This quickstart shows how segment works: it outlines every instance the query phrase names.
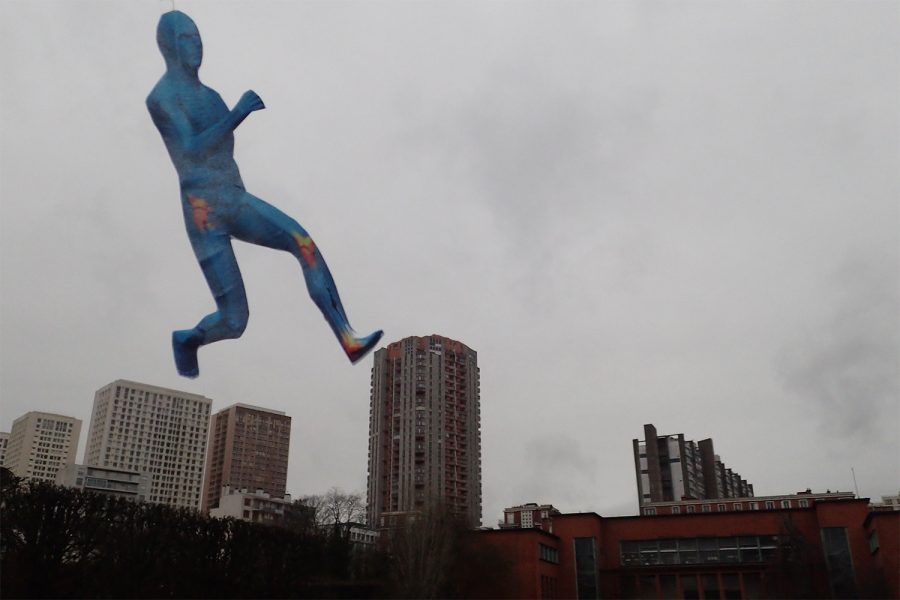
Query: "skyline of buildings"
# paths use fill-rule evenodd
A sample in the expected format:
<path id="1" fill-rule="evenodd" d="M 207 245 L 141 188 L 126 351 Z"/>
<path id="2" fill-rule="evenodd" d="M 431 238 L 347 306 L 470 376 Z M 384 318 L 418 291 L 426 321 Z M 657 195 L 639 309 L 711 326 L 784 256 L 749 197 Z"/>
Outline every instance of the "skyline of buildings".
<path id="1" fill-rule="evenodd" d="M 148 501 L 172 506 L 199 509 L 210 412 L 212 400 L 201 395 L 120 379 L 100 388 L 95 395 L 84 460 L 85 466 L 115 468 L 145 473 L 151 478 Z"/>
<path id="2" fill-rule="evenodd" d="M 4 461 L 6 466 L 15 476 L 50 482 L 55 482 L 58 471 L 67 464 L 75 462 L 82 422 L 73 417 L 37 411 L 31 411 L 15 419 L 10 430 Z"/>
<path id="3" fill-rule="evenodd" d="M 655 427 L 651 424 L 644 424 L 644 440 L 632 439 L 639 506 L 652 503 L 678 501 L 684 499 L 705 499 L 750 497 L 754 495 L 752 485 L 724 465 L 719 456 L 715 453 L 712 438 L 707 438 L 697 443 L 685 439 L 684 434 L 658 435 Z"/>
<path id="4" fill-rule="evenodd" d="M 439 335 L 411 336 L 390 344 L 374 353 L 371 382 L 367 495 L 367 516 L 370 527 L 386 526 L 383 516 L 424 511 L 431 502 L 438 499 L 454 512 L 464 515 L 472 525 L 480 525 L 482 514 L 480 414 L 480 376 L 476 352 L 462 343 Z"/>
<path id="5" fill-rule="evenodd" d="M 218 507 L 223 488 L 247 489 L 253 492 L 260 490 L 272 498 L 284 498 L 286 490 L 291 426 L 291 417 L 280 411 L 239 403 L 221 410 L 213 415 L 209 427 L 210 432 L 203 487 L 201 510 L 206 513 L 212 508 Z"/>

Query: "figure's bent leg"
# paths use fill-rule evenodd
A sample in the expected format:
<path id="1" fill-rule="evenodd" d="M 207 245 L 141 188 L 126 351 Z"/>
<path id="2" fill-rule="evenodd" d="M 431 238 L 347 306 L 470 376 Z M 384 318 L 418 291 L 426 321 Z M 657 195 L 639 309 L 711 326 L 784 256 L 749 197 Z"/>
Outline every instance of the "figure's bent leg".
<path id="1" fill-rule="evenodd" d="M 217 310 L 205 317 L 192 329 L 173 332 L 172 340 L 176 366 L 180 375 L 187 377 L 197 377 L 199 373 L 197 351 L 199 347 L 220 340 L 240 337 L 246 327 L 249 317 L 249 313 L 243 281 L 228 236 L 222 235 L 191 239 L 192 243 L 205 277 L 216 302 Z"/>
<path id="2" fill-rule="evenodd" d="M 365 337 L 357 337 L 350 325 L 340 299 L 335 282 L 320 251 L 308 234 L 296 221 L 268 203 L 248 193 L 243 196 L 241 209 L 234 223 L 235 229 L 234 234 L 238 239 L 267 247 L 289 252 L 295 256 L 301 265 L 309 295 L 320 310 L 351 361 L 355 363 L 365 356 L 378 343 L 383 333 L 380 329 Z"/>

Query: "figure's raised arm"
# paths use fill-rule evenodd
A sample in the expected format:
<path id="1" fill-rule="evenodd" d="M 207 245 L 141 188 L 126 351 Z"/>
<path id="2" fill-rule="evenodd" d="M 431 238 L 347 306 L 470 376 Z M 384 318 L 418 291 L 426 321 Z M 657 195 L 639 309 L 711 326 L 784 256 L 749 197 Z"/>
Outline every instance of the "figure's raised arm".
<path id="1" fill-rule="evenodd" d="M 228 135 L 252 112 L 264 109 L 265 106 L 259 96 L 253 91 L 247 91 L 233 108 L 211 126 L 201 132 L 195 132 L 190 120 L 179 102 L 165 99 L 160 99 L 153 93 L 147 100 L 147 106 L 155 125 L 168 144 L 174 142 L 179 150 L 189 158 L 201 157 Z"/>

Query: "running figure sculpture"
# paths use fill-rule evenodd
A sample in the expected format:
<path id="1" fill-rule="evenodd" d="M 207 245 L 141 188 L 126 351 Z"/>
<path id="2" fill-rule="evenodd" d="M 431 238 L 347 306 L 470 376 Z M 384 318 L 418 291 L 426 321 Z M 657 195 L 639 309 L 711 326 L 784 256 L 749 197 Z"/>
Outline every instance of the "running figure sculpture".
<path id="1" fill-rule="evenodd" d="M 178 374 L 193 378 L 199 375 L 197 352 L 199 347 L 216 341 L 241 337 L 247 324 L 249 312 L 244 286 L 231 244 L 231 238 L 292 253 L 300 263 L 309 294 L 324 316 L 351 362 L 355 363 L 377 344 L 382 335 L 380 330 L 364 337 L 357 337 L 349 324 L 334 282 L 320 251 L 308 234 L 297 222 L 274 207 L 246 191 L 233 156 L 234 130 L 250 113 L 266 108 L 254 91 L 245 92 L 233 109 L 229 110 L 218 93 L 200 82 L 198 72 L 202 59 L 202 44 L 198 29 L 190 17 L 180 11 L 171 11 L 161 17 L 157 31 L 157 41 L 166 63 L 166 71 L 147 99 L 147 106 L 154 123 L 161 135 L 179 177 L 183 212 L 189 240 L 216 302 L 217 310 L 203 318 L 194 328 L 172 332 L 172 343 Z"/>

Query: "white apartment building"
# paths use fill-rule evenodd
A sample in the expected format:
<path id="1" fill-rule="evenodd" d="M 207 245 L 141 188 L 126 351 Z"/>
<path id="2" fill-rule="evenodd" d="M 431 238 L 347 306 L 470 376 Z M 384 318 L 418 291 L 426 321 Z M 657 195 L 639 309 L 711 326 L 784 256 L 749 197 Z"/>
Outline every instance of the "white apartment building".
<path id="1" fill-rule="evenodd" d="M 7 432 L 0 432 L 0 467 L 6 466 L 5 461 L 9 438 L 10 434 Z"/>
<path id="2" fill-rule="evenodd" d="M 18 477 L 50 482 L 55 482 L 57 473 L 64 465 L 74 462 L 80 435 L 81 421 L 75 418 L 56 414 L 32 411 L 20 417 L 13 422 L 6 450 L 5 465 Z"/>
<path id="3" fill-rule="evenodd" d="M 210 509 L 209 516 L 213 518 L 233 518 L 256 523 L 273 524 L 278 524 L 284 521 L 284 511 L 286 506 L 290 506 L 292 499 L 288 493 L 282 498 L 273 498 L 266 492 L 260 489 L 253 491 L 246 489 L 236 489 L 226 485 L 220 489 L 218 506 Z"/>
<path id="4" fill-rule="evenodd" d="M 141 472 L 151 477 L 148 501 L 178 507 L 199 509 L 210 414 L 211 400 L 201 395 L 125 380 L 117 380 L 96 391 L 84 461 L 85 465 Z"/>
<path id="5" fill-rule="evenodd" d="M 144 501 L 149 497 L 150 478 L 147 474 L 121 469 L 97 467 L 75 464 L 68 464 L 58 472 L 56 481 L 57 485 L 123 498 L 134 501 Z"/>

